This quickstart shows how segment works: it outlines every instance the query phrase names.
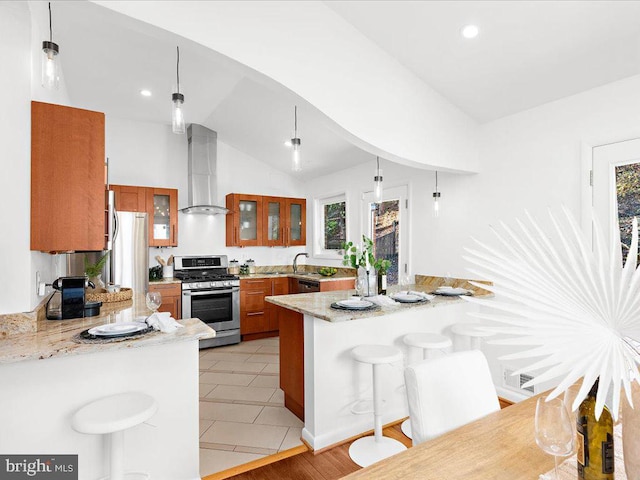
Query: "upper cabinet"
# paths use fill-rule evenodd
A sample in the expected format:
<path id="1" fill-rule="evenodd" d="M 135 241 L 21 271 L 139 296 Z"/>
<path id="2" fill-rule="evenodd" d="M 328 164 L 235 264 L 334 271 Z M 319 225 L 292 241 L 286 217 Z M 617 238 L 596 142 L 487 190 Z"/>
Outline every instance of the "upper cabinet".
<path id="1" fill-rule="evenodd" d="M 177 246 L 178 231 L 178 206 L 177 189 L 168 189 L 151 187 L 116 185 L 110 185 L 110 189 L 114 191 L 116 210 L 123 211 L 146 212 L 148 216 L 149 246 L 162 247 L 170 247 Z"/>
<path id="2" fill-rule="evenodd" d="M 177 189 L 147 188 L 147 210 L 149 217 L 149 245 L 158 247 L 165 246 L 177 246 L 177 231 L 178 223 L 177 219 L 178 215 L 177 206 Z"/>
<path id="3" fill-rule="evenodd" d="M 306 245 L 306 200 L 302 199 L 286 198 L 286 216 L 285 223 L 286 231 L 285 244 L 288 246 L 302 246 Z"/>
<path id="4" fill-rule="evenodd" d="M 106 246 L 106 221 L 105 117 L 103 113 L 32 101 L 31 125 L 31 250 L 54 252 L 82 250 L 103 250 Z"/>
<path id="5" fill-rule="evenodd" d="M 226 246 L 293 246 L 306 244 L 306 199 L 238 194 L 227 194 L 226 201 L 226 206 L 229 210 L 226 219 Z"/>
<path id="6" fill-rule="evenodd" d="M 226 246 L 258 246 L 263 245 L 263 231 L 262 227 L 263 221 L 262 217 L 263 213 L 263 197 L 254 195 L 234 194 L 228 194 L 226 198 L 226 206 L 229 211 L 226 217 Z"/>

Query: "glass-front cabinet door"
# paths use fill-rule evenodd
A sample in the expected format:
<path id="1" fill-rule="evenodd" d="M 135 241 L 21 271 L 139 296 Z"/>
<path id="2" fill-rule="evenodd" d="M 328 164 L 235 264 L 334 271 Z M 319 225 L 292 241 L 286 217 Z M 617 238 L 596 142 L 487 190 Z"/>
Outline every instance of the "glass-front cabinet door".
<path id="1" fill-rule="evenodd" d="M 285 199 L 281 197 L 271 197 L 265 196 L 263 199 L 263 244 L 269 246 L 284 246 L 285 222 L 285 212 L 286 206 Z"/>
<path id="2" fill-rule="evenodd" d="M 177 246 L 177 189 L 147 188 L 147 209 L 149 226 L 149 246 Z"/>
<path id="3" fill-rule="evenodd" d="M 300 199 L 286 198 L 286 205 L 287 225 L 285 237 L 285 245 L 290 246 L 302 246 L 306 245 L 306 199 Z"/>
<path id="4" fill-rule="evenodd" d="M 227 197 L 227 207 L 230 211 L 226 218 L 227 225 L 226 232 L 226 242 L 227 246 L 256 246 L 261 245 L 263 234 L 263 205 L 262 196 L 238 194 L 229 194 Z"/>

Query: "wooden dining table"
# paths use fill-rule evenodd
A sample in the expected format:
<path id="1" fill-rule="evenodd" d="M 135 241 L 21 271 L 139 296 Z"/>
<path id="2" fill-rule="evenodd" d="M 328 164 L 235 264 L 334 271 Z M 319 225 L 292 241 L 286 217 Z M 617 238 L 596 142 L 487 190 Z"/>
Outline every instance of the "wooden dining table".
<path id="1" fill-rule="evenodd" d="M 534 434 L 534 419 L 537 398 L 548 393 L 546 392 L 505 408 L 471 423 L 409 449 L 401 453 L 344 477 L 349 480 L 361 479 L 372 480 L 412 479 L 429 480 L 537 480 L 539 475 L 553 469 L 554 464 L 553 457 L 543 452 L 536 444 Z"/>

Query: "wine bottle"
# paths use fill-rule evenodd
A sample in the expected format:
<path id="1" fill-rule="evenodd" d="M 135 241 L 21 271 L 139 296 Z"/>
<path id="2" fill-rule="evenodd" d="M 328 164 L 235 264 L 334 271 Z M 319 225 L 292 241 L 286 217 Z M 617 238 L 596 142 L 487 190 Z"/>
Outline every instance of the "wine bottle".
<path id="1" fill-rule="evenodd" d="M 614 454 L 613 423 L 611 414 L 606 405 L 597 421 L 595 416 L 596 396 L 600 379 L 597 379 L 586 398 L 580 405 L 577 418 L 577 460 L 578 478 L 582 480 L 614 480 Z"/>
<path id="2" fill-rule="evenodd" d="M 387 275 L 385 274 L 381 274 L 379 271 L 377 279 L 377 284 L 378 295 L 386 295 L 387 291 Z"/>

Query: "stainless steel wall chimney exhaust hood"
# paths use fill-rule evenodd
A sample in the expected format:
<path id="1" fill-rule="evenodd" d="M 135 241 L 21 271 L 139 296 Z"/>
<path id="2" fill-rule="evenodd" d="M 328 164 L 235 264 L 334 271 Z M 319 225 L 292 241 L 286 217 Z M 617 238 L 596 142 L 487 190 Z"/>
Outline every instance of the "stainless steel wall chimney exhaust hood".
<path id="1" fill-rule="evenodd" d="M 189 183 L 188 194 L 188 207 L 180 210 L 189 214 L 201 214 L 212 215 L 229 213 L 227 208 L 215 205 L 217 196 L 217 133 L 200 125 L 192 124 L 187 127 L 188 145 L 188 179 Z"/>

